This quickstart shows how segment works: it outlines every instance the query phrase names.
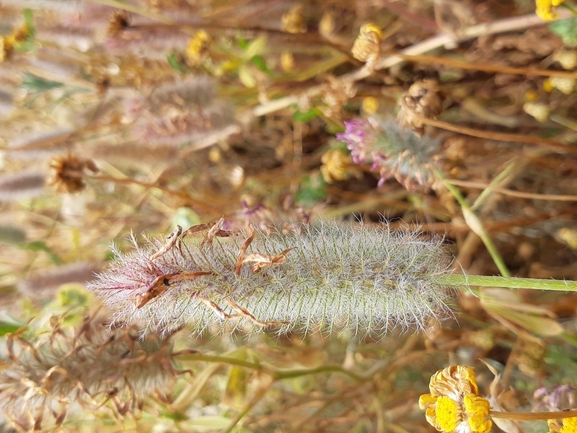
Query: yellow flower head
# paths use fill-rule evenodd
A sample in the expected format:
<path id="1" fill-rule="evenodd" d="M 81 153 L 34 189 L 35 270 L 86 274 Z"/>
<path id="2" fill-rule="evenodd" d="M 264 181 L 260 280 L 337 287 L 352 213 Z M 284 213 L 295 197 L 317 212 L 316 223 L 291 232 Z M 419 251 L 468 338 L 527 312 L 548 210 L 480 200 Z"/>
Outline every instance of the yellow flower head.
<path id="1" fill-rule="evenodd" d="M 331 183 L 335 181 L 339 181 L 346 180 L 349 176 L 350 156 L 336 149 L 330 149 L 321 158 L 322 163 L 321 170 L 323 177 L 327 183 Z"/>
<path id="2" fill-rule="evenodd" d="M 186 55 L 187 59 L 193 63 L 201 62 L 208 49 L 209 44 L 211 43 L 212 39 L 208 33 L 204 30 L 200 30 L 189 40 L 186 51 Z"/>
<path id="3" fill-rule="evenodd" d="M 492 423 L 489 419 L 490 405 L 486 399 L 478 395 L 478 388 L 474 373 L 474 368 L 465 366 L 452 365 L 434 374 L 431 379 L 430 384 L 431 394 L 422 395 L 419 400 L 419 407 L 425 410 L 427 421 L 439 431 L 449 433 L 488 433 L 491 429 Z"/>
<path id="4" fill-rule="evenodd" d="M 554 9 L 558 6 L 563 3 L 564 0 L 536 0 L 536 8 L 535 12 L 542 20 L 547 21 L 554 20 L 558 18 L 558 14 L 555 13 Z"/>
<path id="5" fill-rule="evenodd" d="M 549 432 L 547 433 L 577 433 L 577 420 L 576 416 L 571 418 L 566 418 L 561 420 L 555 419 L 548 420 Z"/>

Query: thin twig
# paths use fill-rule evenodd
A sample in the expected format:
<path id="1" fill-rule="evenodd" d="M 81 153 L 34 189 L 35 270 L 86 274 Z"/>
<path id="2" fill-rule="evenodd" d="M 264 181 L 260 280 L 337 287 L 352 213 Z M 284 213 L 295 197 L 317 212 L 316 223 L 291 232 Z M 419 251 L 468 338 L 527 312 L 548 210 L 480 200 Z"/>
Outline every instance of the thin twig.
<path id="1" fill-rule="evenodd" d="M 562 201 L 577 201 L 577 196 L 573 195 L 559 195 L 541 194 L 537 194 L 496 187 L 491 187 L 488 183 L 473 181 L 468 181 L 452 179 L 446 179 L 447 182 L 453 185 L 476 189 L 484 189 L 488 188 L 493 192 L 515 197 L 539 200 Z"/>
<path id="2" fill-rule="evenodd" d="M 577 146 L 568 145 L 554 140 L 539 137 L 532 135 L 516 134 L 488 131 L 472 128 L 432 119 L 422 117 L 418 119 L 425 124 L 446 130 L 459 133 L 465 135 L 492 140 L 508 142 L 536 144 L 548 146 L 559 150 L 568 151 L 566 152 L 577 154 Z"/>

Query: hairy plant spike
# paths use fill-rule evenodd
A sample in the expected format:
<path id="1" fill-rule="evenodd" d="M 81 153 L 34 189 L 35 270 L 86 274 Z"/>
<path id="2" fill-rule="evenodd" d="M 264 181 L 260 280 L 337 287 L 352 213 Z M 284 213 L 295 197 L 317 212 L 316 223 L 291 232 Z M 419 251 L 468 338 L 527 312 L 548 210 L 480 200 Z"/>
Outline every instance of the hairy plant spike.
<path id="1" fill-rule="evenodd" d="M 180 236 L 169 249 L 165 240 L 149 240 L 147 246 L 139 246 L 133 238 L 135 251 L 122 254 L 115 248 L 116 262 L 87 286 L 114 311 L 114 320 L 121 323 L 133 322 L 140 326 L 143 333 L 167 333 L 186 324 L 191 324 L 197 333 L 218 325 L 222 332 L 236 328 L 250 331 L 271 325 L 279 332 L 297 331 L 308 332 L 317 329 L 330 332 L 347 328 L 359 334 L 381 336 L 395 327 L 425 329 L 430 318 L 443 318 L 451 314 L 448 304 L 452 294 L 439 282 L 449 271 L 451 260 L 440 238 L 428 238 L 421 233 L 404 230 L 391 230 L 388 224 L 368 225 L 362 224 L 350 225 L 333 221 L 326 221 L 312 226 L 303 224 L 287 234 L 280 231 L 269 233 L 252 229 L 226 237 L 215 237 L 212 243 L 202 242 L 202 237 Z M 252 260 L 259 260 L 258 266 L 254 266 Z"/>

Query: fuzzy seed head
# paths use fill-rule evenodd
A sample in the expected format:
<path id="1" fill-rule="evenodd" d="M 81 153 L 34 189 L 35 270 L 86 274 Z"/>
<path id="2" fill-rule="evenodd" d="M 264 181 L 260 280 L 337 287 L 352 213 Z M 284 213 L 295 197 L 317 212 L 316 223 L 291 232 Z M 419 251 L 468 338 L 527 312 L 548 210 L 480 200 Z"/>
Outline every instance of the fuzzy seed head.
<path id="1" fill-rule="evenodd" d="M 144 333 L 162 333 L 189 323 L 197 333 L 218 325 L 221 331 L 239 329 L 245 331 L 257 330 L 270 325 L 279 332 L 319 330 L 329 332 L 347 328 L 362 336 L 369 334 L 379 336 L 396 327 L 424 329 L 429 318 L 441 318 L 451 314 L 447 303 L 452 295 L 437 281 L 448 271 L 451 261 L 439 238 L 429 239 L 419 232 L 393 231 L 386 225 L 347 225 L 329 221 L 313 226 L 297 224 L 288 232 L 242 232 L 235 234 L 221 230 L 217 222 L 208 230 L 202 243 L 175 233 L 165 243 L 152 239 L 143 247 L 133 240 L 135 250 L 126 254 L 114 249 L 117 258 L 110 268 L 88 284 L 88 289 L 96 293 L 114 312 L 114 320 L 121 322 L 128 321 L 138 323 Z"/>
<path id="2" fill-rule="evenodd" d="M 135 412 L 141 405 L 142 400 L 147 394 L 157 391 L 166 392 L 171 384 L 175 371 L 172 364 L 171 345 L 168 340 L 151 339 L 144 342 L 138 340 L 134 329 L 128 328 L 111 332 L 100 317 L 87 317 L 81 327 L 75 330 L 63 328 L 64 317 L 51 319 L 52 330 L 25 339 L 20 332 L 7 335 L 8 355 L 11 361 L 0 369 L 0 412 L 12 426 L 22 431 L 28 431 L 53 428 L 63 423 L 67 415 L 81 408 L 97 411 L 103 406 L 111 407 L 118 416 Z"/>

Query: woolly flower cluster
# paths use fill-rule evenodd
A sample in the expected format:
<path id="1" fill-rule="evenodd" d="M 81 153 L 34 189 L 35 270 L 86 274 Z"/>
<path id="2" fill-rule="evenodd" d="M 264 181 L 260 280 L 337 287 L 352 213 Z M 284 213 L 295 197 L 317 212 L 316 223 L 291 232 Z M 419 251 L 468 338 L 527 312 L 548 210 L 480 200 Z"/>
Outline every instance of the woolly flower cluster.
<path id="1" fill-rule="evenodd" d="M 440 146 L 440 142 L 425 136 L 419 137 L 409 130 L 402 129 L 397 122 L 390 120 L 382 120 L 371 117 L 370 121 L 359 119 L 345 122 L 345 132 L 337 135 L 337 139 L 343 141 L 351 152 L 354 162 L 358 164 L 372 164 L 371 170 L 379 172 L 380 177 L 379 187 L 388 179 L 392 177 L 411 191 L 419 186 L 430 188 L 434 181 L 434 168 L 436 159 Z"/>
<path id="2" fill-rule="evenodd" d="M 190 141 L 197 143 L 234 123 L 234 115 L 230 104 L 216 97 L 213 81 L 205 77 L 195 77 L 184 81 L 180 80 L 158 86 L 145 98 L 140 97 L 130 101 L 127 108 L 130 114 L 135 120 L 134 129 L 135 135 L 149 143 L 156 144 L 176 145 Z"/>
<path id="3" fill-rule="evenodd" d="M 216 222 L 195 226 L 183 232 L 180 227 L 163 242 L 150 239 L 146 246 L 139 246 L 133 237 L 134 251 L 126 253 L 115 250 L 116 260 L 109 269 L 87 285 L 115 312 L 114 320 L 137 322 L 144 333 L 165 333 L 189 323 L 196 332 L 209 331 L 216 325 L 221 332 L 241 330 L 246 332 L 268 327 L 279 332 L 297 331 L 306 332 L 319 330 L 326 332 L 348 329 L 361 336 L 371 335 L 379 337 L 395 327 L 424 329 L 431 318 L 442 318 L 450 315 L 449 302 L 452 294 L 443 286 L 442 279 L 449 271 L 451 261 L 440 238 L 429 238 L 420 233 L 406 230 L 394 231 L 387 224 L 369 225 L 364 224 L 348 225 L 331 221 L 322 222 L 316 225 L 294 224 L 278 231 L 262 232 L 251 228 L 234 233 L 222 229 L 224 222 L 223 218 Z"/>
<path id="4" fill-rule="evenodd" d="M 16 429 L 26 431 L 54 428 L 62 424 L 68 415 L 84 408 L 93 412 L 104 406 L 112 410 L 119 416 L 135 412 L 141 407 L 143 398 L 152 392 L 167 392 L 177 371 L 172 366 L 172 347 L 169 340 L 161 341 L 153 338 L 146 341 L 139 341 L 134 328 L 110 331 L 103 320 L 97 317 L 87 317 L 81 327 L 75 330 L 63 329 L 63 318 L 51 320 L 52 330 L 25 339 L 20 331 L 6 336 L 6 345 L 10 362 L 0 366 L 0 423 L 5 420 Z"/>

